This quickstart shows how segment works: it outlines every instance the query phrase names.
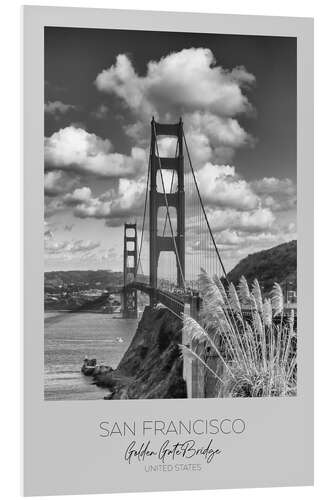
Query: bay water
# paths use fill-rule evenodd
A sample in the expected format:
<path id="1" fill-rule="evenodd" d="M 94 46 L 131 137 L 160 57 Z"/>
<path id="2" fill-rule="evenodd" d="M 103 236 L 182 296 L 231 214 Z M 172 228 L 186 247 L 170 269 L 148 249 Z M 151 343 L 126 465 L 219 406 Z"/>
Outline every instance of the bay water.
<path id="1" fill-rule="evenodd" d="M 81 366 L 85 357 L 97 359 L 97 363 L 103 363 L 116 368 L 129 345 L 136 330 L 138 319 L 125 319 L 110 314 L 86 313 L 46 312 L 44 320 L 44 396 L 45 400 L 89 400 L 102 399 L 110 391 L 98 387 L 92 384 L 92 378 L 84 376 L 81 372 Z"/>

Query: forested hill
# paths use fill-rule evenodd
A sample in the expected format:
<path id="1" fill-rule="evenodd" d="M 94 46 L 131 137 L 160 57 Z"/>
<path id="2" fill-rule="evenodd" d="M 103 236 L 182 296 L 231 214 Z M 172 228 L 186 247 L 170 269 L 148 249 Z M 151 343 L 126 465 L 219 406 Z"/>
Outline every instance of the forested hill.
<path id="1" fill-rule="evenodd" d="M 254 253 L 241 260 L 228 275 L 229 280 L 236 285 L 243 274 L 250 284 L 256 277 L 265 292 L 270 291 L 275 281 L 283 286 L 288 282 L 288 289 L 297 289 L 297 240 L 292 241 L 276 246 L 270 249 Z"/>

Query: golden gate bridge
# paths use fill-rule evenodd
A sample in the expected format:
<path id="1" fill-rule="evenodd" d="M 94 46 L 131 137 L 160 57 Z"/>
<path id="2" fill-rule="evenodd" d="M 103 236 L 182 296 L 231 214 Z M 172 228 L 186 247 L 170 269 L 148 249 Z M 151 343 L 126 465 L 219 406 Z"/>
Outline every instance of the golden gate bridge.
<path id="1" fill-rule="evenodd" d="M 147 294 L 153 307 L 160 303 L 180 317 L 187 303 L 190 307 L 191 314 L 196 318 L 200 305 L 200 298 L 196 279 L 202 267 L 211 274 L 227 278 L 226 271 L 210 225 L 198 184 L 187 141 L 184 133 L 182 118 L 178 123 L 168 124 L 158 123 L 153 117 L 151 123 L 151 139 L 140 240 L 138 240 L 138 230 L 137 223 L 124 223 L 124 251 L 123 260 L 124 285 L 122 289 L 124 317 L 137 317 L 138 303 L 137 291 Z M 166 137 L 169 145 L 172 139 L 175 144 L 175 152 L 173 157 L 160 155 Z M 145 273 L 144 260 L 148 263 L 149 268 Z M 143 254 L 149 250 L 149 259 Z M 158 270 L 162 270 L 162 279 Z M 187 232 L 189 237 L 187 242 L 186 236 Z M 214 182 L 209 179 L 205 181 Z"/>

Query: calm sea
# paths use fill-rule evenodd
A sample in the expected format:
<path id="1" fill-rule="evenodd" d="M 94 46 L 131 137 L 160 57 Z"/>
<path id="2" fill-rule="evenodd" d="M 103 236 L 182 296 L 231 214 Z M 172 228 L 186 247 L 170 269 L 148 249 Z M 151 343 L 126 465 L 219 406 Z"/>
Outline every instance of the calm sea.
<path id="1" fill-rule="evenodd" d="M 108 314 L 80 313 L 64 313 L 53 312 L 45 313 L 44 328 L 44 396 L 46 400 L 85 400 L 102 399 L 109 391 L 99 388 L 92 384 L 92 379 L 81 374 L 81 368 L 84 357 L 97 358 L 97 363 L 104 363 L 116 368 L 124 353 L 128 347 L 136 329 L 137 320 L 116 318 Z"/>

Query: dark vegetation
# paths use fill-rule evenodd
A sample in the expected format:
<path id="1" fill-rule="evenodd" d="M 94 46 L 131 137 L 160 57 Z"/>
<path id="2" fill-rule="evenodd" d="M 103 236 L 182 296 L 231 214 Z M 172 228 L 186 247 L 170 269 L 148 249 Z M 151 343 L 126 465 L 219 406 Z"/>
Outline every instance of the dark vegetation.
<path id="1" fill-rule="evenodd" d="M 254 253 L 241 260 L 228 275 L 229 280 L 237 285 L 241 276 L 244 275 L 250 284 L 256 277 L 257 278 L 264 292 L 268 293 L 272 288 L 275 282 L 279 283 L 282 288 L 286 287 L 290 290 L 297 290 L 297 240 L 292 241 L 276 246 L 270 249 Z"/>

